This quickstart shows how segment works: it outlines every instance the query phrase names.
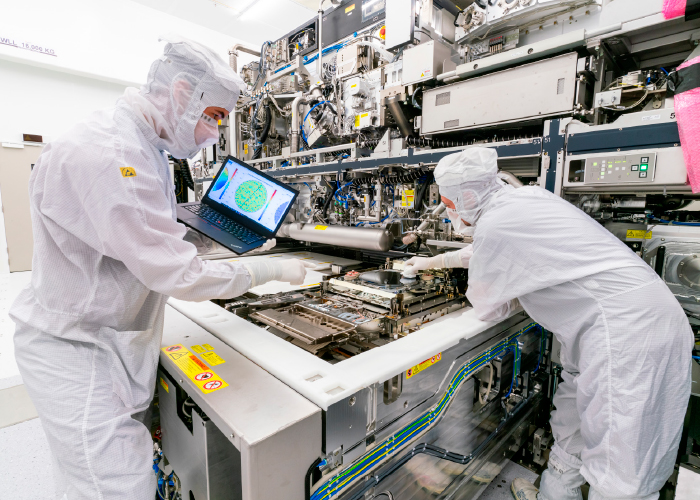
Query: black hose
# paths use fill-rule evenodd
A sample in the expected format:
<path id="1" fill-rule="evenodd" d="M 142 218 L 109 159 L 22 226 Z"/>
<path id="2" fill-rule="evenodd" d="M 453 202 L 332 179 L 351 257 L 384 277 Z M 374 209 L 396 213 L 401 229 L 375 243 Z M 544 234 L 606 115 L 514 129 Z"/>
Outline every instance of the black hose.
<path id="1" fill-rule="evenodd" d="M 319 458 L 315 461 L 314 461 L 307 471 L 305 477 L 304 483 L 305 491 L 305 500 L 309 500 L 311 494 L 310 490 L 311 486 L 311 480 L 314 472 L 318 467 L 318 466 L 323 460 Z"/>
<path id="2" fill-rule="evenodd" d="M 462 146 L 467 145 L 460 141 L 453 141 L 432 139 L 422 138 L 408 137 L 407 140 L 408 144 L 412 146 L 423 147 L 432 147 L 436 148 L 453 147 Z"/>
<path id="3" fill-rule="evenodd" d="M 418 210 L 420 211 L 424 201 L 426 193 L 428 192 L 428 188 L 433 181 L 434 177 L 433 172 L 429 171 L 427 175 L 424 183 L 419 190 L 418 195 L 414 201 L 414 209 Z"/>
<path id="4" fill-rule="evenodd" d="M 335 183 L 333 184 L 329 184 L 329 186 L 331 190 L 323 206 L 322 215 L 323 219 L 325 220 L 327 216 L 327 211 L 330 206 L 333 199 L 337 190 L 338 189 L 336 184 Z"/>
<path id="5" fill-rule="evenodd" d="M 254 152 L 253 159 L 257 159 L 261 158 L 262 152 L 262 147 L 263 143 L 267 140 L 271 126 L 272 114 L 268 103 L 263 108 L 264 113 L 265 117 L 265 121 L 263 125 L 262 131 L 258 139 L 256 137 L 256 141 L 259 145 L 255 148 Z"/>

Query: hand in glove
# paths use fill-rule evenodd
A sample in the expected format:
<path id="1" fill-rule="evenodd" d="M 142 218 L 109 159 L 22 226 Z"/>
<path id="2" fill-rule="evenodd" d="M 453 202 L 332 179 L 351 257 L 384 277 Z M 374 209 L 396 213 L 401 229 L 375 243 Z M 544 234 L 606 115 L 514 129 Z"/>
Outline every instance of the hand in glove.
<path id="1" fill-rule="evenodd" d="M 262 261 L 246 263 L 244 266 L 248 271 L 251 276 L 251 288 L 272 281 L 276 281 L 287 282 L 293 285 L 302 285 L 306 275 L 307 269 L 315 268 L 316 264 L 296 259 L 266 259 Z"/>
<path id="2" fill-rule="evenodd" d="M 272 239 L 268 239 L 262 246 L 251 251 L 248 253 L 262 253 L 270 250 L 276 246 L 276 239 L 274 238 Z"/>
<path id="3" fill-rule="evenodd" d="M 433 269 L 454 268 L 463 267 L 468 268 L 471 257 L 473 253 L 472 245 L 469 245 L 458 251 L 442 254 L 431 258 L 419 257 L 413 257 L 404 264 L 404 268 L 403 275 L 410 278 L 415 277 L 418 271 Z"/>

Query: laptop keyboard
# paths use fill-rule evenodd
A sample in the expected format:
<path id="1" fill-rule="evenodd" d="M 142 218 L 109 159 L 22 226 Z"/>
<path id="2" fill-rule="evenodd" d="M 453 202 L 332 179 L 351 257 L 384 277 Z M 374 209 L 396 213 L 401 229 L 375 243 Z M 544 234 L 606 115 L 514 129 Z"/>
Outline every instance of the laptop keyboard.
<path id="1" fill-rule="evenodd" d="M 184 208 L 213 224 L 247 244 L 251 244 L 264 238 L 238 223 L 214 210 L 203 204 L 193 205 L 184 206 Z"/>

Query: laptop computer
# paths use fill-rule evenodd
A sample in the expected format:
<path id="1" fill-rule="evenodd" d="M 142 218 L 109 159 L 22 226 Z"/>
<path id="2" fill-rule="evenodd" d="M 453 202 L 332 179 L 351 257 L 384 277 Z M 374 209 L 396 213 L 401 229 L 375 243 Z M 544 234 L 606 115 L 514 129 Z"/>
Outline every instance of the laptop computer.
<path id="1" fill-rule="evenodd" d="M 215 177 L 201 202 L 177 204 L 177 219 L 189 227 L 203 234 L 237 254 L 242 254 L 259 247 L 276 234 L 296 199 L 298 195 L 298 191 L 229 155 Z"/>

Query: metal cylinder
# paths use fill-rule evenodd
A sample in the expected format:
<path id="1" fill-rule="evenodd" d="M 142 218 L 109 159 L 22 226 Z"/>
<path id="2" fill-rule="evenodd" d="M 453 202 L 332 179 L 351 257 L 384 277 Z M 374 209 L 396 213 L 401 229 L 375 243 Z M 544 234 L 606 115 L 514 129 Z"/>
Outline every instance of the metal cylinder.
<path id="1" fill-rule="evenodd" d="M 390 231 L 382 228 L 360 228 L 336 225 L 330 226 L 313 224 L 293 223 L 282 225 L 278 232 L 279 236 L 291 238 L 297 240 L 360 249 L 378 251 L 387 251 L 391 249 L 395 238 Z"/>
<path id="2" fill-rule="evenodd" d="M 435 218 L 441 215 L 446 209 L 446 205 L 442 202 L 437 206 L 430 212 L 430 216 L 425 220 L 412 232 L 408 234 L 403 237 L 402 241 L 405 245 L 409 245 L 417 241 L 419 234 L 427 229 L 434 222 Z"/>
<path id="3" fill-rule="evenodd" d="M 389 110 L 394 118 L 401 133 L 405 137 L 412 135 L 413 131 L 410 123 L 404 114 L 399 104 L 399 96 L 393 96 L 386 99 L 386 104 Z"/>

